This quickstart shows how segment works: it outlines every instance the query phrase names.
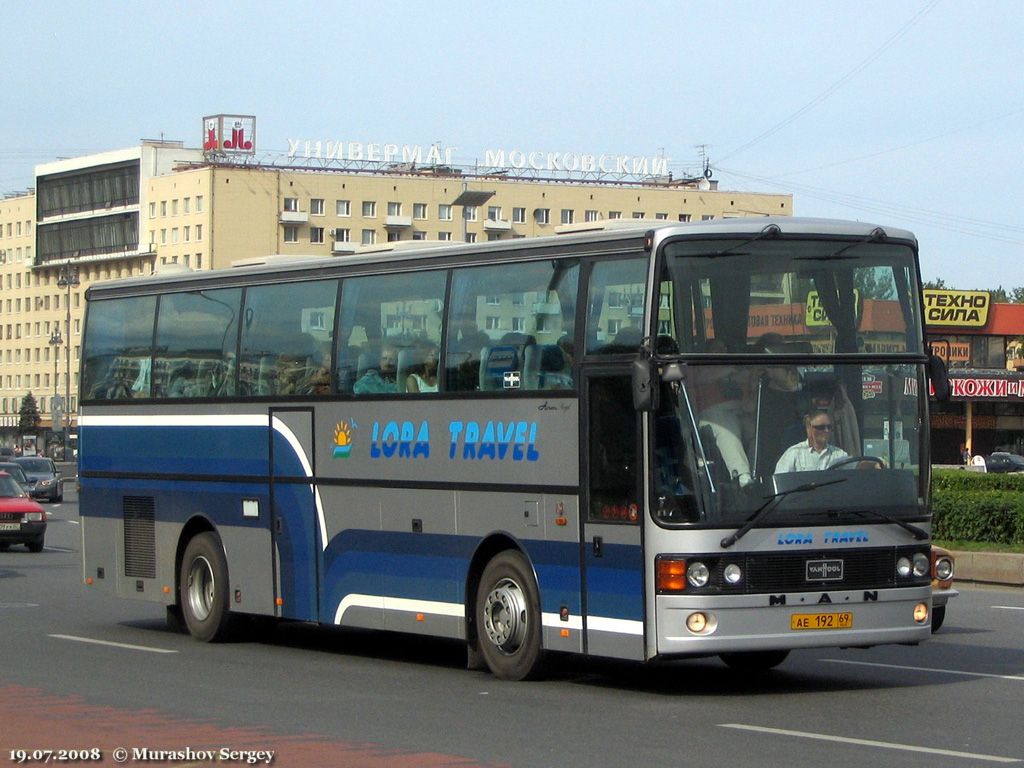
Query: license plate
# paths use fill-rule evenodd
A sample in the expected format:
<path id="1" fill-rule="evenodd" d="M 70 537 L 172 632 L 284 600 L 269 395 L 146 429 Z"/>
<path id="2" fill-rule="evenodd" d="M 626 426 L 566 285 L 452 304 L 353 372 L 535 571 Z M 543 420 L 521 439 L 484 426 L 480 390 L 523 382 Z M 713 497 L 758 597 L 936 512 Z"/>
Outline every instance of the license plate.
<path id="1" fill-rule="evenodd" d="M 791 615 L 791 630 L 815 630 L 848 629 L 853 627 L 853 614 L 849 612 L 829 612 L 827 613 L 795 614 Z"/>
<path id="2" fill-rule="evenodd" d="M 20 523 L 0 523 L 0 531 L 20 531 L 21 527 Z"/>

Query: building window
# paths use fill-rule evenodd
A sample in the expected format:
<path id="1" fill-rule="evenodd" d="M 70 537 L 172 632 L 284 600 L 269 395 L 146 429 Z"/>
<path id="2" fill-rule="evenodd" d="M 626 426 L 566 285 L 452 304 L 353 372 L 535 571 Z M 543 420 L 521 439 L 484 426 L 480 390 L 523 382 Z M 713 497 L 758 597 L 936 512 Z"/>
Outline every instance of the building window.
<path id="1" fill-rule="evenodd" d="M 388 202 L 388 216 L 401 216 L 401 210 L 402 206 L 400 202 Z"/>
<path id="2" fill-rule="evenodd" d="M 149 202 L 149 218 L 155 218 L 156 214 L 156 202 Z"/>
<path id="3" fill-rule="evenodd" d="M 562 224 L 572 224 L 574 221 L 574 209 L 562 209 L 561 212 L 561 220 L 560 218 Z"/>
<path id="4" fill-rule="evenodd" d="M 490 221 L 497 221 L 501 220 L 502 210 L 501 206 L 488 206 L 487 219 Z"/>
<path id="5" fill-rule="evenodd" d="M 191 211 L 191 198 L 186 196 L 183 200 L 183 213 L 188 215 Z"/>
<path id="6" fill-rule="evenodd" d="M 466 221 L 477 221 L 477 206 L 463 206 L 463 216 Z"/>
<path id="7" fill-rule="evenodd" d="M 321 216 L 325 215 L 324 199 L 320 198 L 312 198 L 310 201 L 310 214 Z"/>
<path id="8" fill-rule="evenodd" d="M 400 241 L 400 232 L 388 231 L 387 234 L 387 242 L 396 242 Z"/>
<path id="9" fill-rule="evenodd" d="M 546 225 L 550 223 L 550 209 L 544 208 L 537 208 L 534 212 L 534 217 L 537 224 Z"/>
<path id="10" fill-rule="evenodd" d="M 333 236 L 333 240 L 336 242 L 350 242 L 350 229 L 346 228 L 335 228 Z"/>
<path id="11" fill-rule="evenodd" d="M 678 215 L 678 222 L 691 222 L 691 214 L 687 213 L 682 213 Z"/>
<path id="12" fill-rule="evenodd" d="M 585 210 L 585 222 L 595 222 L 599 220 L 599 212 L 596 210 Z"/>
<path id="13" fill-rule="evenodd" d="M 487 242 L 496 241 L 502 239 L 501 233 L 495 232 L 488 233 Z"/>
<path id="14" fill-rule="evenodd" d="M 526 328 L 526 323 L 525 318 L 520 316 L 511 318 L 511 330 L 514 332 L 525 332 Z"/>
<path id="15" fill-rule="evenodd" d="M 655 219 L 658 220 L 667 220 L 668 218 L 668 214 L 666 213 L 656 213 L 655 215 Z"/>
<path id="16" fill-rule="evenodd" d="M 414 230 L 412 234 L 412 239 L 415 241 L 421 241 L 426 240 L 426 231 Z"/>
<path id="17" fill-rule="evenodd" d="M 376 231 L 372 229 L 363 229 L 361 233 L 361 245 L 372 245 L 376 243 Z"/>
<path id="18" fill-rule="evenodd" d="M 196 212 L 203 212 L 203 207 L 204 197 L 201 195 L 196 195 Z"/>
<path id="19" fill-rule="evenodd" d="M 316 244 L 320 244 L 324 243 L 324 227 L 310 227 L 310 242 Z"/>
<path id="20" fill-rule="evenodd" d="M 172 215 L 177 217 L 179 208 L 179 199 L 172 199 Z"/>
<path id="21" fill-rule="evenodd" d="M 622 218 L 622 211 L 609 211 L 608 216 L 608 220 L 616 220 Z"/>
<path id="22" fill-rule="evenodd" d="M 289 212 L 299 212 L 299 203 L 298 198 L 294 197 L 285 197 L 284 200 L 284 211 Z"/>
<path id="23" fill-rule="evenodd" d="M 198 223 L 195 227 L 195 238 L 197 241 L 201 241 L 203 236 L 202 237 L 203 225 Z"/>
<path id="24" fill-rule="evenodd" d="M 363 217 L 370 218 L 376 217 L 376 201 L 363 201 L 362 206 L 362 213 Z"/>
<path id="25" fill-rule="evenodd" d="M 632 214 L 632 218 L 635 219 L 644 219 L 646 214 L 642 211 L 634 211 Z"/>
<path id="26" fill-rule="evenodd" d="M 452 240 L 452 232 L 439 232 L 437 239 L 440 241 L 447 242 Z"/>
<path id="27" fill-rule="evenodd" d="M 714 219 L 714 215 L 704 214 L 701 218 L 702 221 L 710 221 Z"/>
<path id="28" fill-rule="evenodd" d="M 526 222 L 526 207 L 513 207 L 512 212 L 512 222 L 515 223 L 522 224 Z"/>
<path id="29" fill-rule="evenodd" d="M 283 237 L 284 243 L 298 243 L 298 227 L 293 225 L 287 225 L 284 228 Z"/>
<path id="30" fill-rule="evenodd" d="M 419 220 L 425 220 L 427 217 L 427 203 L 413 203 L 413 218 Z"/>
<path id="31" fill-rule="evenodd" d="M 496 316 L 487 316 L 485 319 L 485 326 L 487 331 L 493 331 L 500 330 L 500 318 Z"/>
<path id="32" fill-rule="evenodd" d="M 452 210 L 452 206 L 449 204 L 439 204 L 438 209 L 438 219 L 444 221 L 450 221 L 453 219 Z"/>
<path id="33" fill-rule="evenodd" d="M 465 233 L 465 242 L 470 243 L 475 243 L 477 239 L 476 233 Z"/>
<path id="34" fill-rule="evenodd" d="M 183 238 L 184 242 L 191 242 L 191 226 L 186 224 L 183 228 Z"/>
<path id="35" fill-rule="evenodd" d="M 349 200 L 336 200 L 336 216 L 341 217 L 351 217 L 351 204 Z"/>

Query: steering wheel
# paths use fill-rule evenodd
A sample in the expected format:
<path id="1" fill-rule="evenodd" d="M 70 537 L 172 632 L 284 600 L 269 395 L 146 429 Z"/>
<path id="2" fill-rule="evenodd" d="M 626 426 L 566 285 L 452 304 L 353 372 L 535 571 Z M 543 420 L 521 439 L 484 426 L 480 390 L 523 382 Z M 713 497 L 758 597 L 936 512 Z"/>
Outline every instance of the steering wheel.
<path id="1" fill-rule="evenodd" d="M 886 465 L 885 461 L 879 457 L 862 455 L 863 456 L 854 456 L 843 459 L 831 465 L 828 469 L 837 469 L 845 466 L 862 462 L 874 463 L 878 469 L 885 469 Z"/>

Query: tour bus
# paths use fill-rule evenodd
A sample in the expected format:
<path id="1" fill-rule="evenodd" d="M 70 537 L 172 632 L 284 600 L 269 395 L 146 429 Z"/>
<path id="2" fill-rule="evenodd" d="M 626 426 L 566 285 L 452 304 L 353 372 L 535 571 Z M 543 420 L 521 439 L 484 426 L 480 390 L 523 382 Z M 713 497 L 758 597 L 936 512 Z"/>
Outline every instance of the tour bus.
<path id="1" fill-rule="evenodd" d="M 80 385 L 80 496 L 84 584 L 118 596 L 160 602 L 201 641 L 221 641 L 241 615 L 459 639 L 467 644 L 469 664 L 509 680 L 538 676 L 543 660 L 574 654 L 642 661 L 712 654 L 746 671 L 772 668 L 794 649 L 919 643 L 931 634 L 928 390 L 946 387 L 942 364 L 926 355 L 916 238 L 908 231 L 859 223 L 779 217 L 680 223 L 593 224 L 589 231 L 475 244 L 441 244 L 332 258 L 262 259 L 243 267 L 118 280 L 89 288 Z"/>

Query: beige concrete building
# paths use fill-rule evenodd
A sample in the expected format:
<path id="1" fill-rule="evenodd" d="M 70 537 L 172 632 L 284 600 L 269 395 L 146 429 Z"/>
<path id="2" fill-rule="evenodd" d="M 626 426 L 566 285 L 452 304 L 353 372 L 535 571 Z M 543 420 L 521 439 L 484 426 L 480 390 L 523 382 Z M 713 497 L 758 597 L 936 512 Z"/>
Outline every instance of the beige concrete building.
<path id="1" fill-rule="evenodd" d="M 659 219 L 677 221 L 792 214 L 791 195 L 722 191 L 715 181 L 658 179 L 608 182 L 567 178 L 540 179 L 516 172 L 481 174 L 445 165 L 423 166 L 363 162 L 346 167 L 274 167 L 186 148 L 179 142 L 147 141 L 134 148 L 38 165 L 34 191 L 0 201 L 0 283 L 0 444 L 10 445 L 16 437 L 20 404 L 28 392 L 34 394 L 42 414 L 41 441 L 50 436 L 54 401 L 70 395 L 70 415 L 77 409 L 78 356 L 85 289 L 93 282 L 171 269 L 205 270 L 230 267 L 233 262 L 274 254 L 338 257 L 394 241 L 480 241 L 552 234 L 560 227 L 614 219 Z"/>

